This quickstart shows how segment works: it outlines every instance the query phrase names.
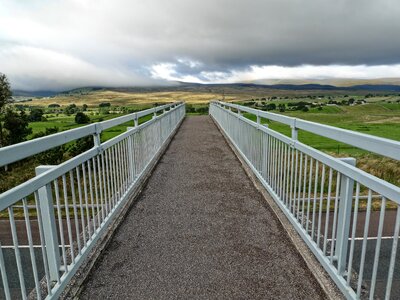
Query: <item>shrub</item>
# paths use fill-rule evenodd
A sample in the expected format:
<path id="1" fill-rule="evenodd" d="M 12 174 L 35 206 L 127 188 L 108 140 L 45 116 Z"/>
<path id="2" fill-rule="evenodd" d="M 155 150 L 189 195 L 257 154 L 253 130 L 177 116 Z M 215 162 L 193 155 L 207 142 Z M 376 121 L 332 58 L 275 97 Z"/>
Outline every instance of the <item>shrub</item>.
<path id="1" fill-rule="evenodd" d="M 35 122 L 42 121 L 42 118 L 44 113 L 42 109 L 36 108 L 34 109 L 32 109 L 29 116 L 29 121 L 31 122 Z"/>
<path id="2" fill-rule="evenodd" d="M 49 103 L 48 108 L 59 108 L 60 106 L 61 105 L 54 103 L 56 104 L 50 104 Z"/>
<path id="3" fill-rule="evenodd" d="M 82 112 L 78 112 L 77 114 L 76 112 L 75 119 L 75 123 L 80 124 L 86 124 L 90 122 L 90 118 L 85 114 Z"/>

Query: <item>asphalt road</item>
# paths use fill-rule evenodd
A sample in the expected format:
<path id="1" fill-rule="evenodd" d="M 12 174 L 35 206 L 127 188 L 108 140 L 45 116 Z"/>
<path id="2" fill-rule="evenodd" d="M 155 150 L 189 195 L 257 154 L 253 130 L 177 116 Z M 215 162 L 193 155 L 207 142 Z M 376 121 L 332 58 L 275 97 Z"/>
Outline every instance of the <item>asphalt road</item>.
<path id="1" fill-rule="evenodd" d="M 131 209 L 87 282 L 81 295 L 82 299 L 185 299 L 189 298 L 206 299 L 320 299 L 326 297 L 320 287 L 291 242 L 274 214 L 247 176 L 222 136 L 208 116 L 187 118 L 159 163 L 135 206 Z"/>

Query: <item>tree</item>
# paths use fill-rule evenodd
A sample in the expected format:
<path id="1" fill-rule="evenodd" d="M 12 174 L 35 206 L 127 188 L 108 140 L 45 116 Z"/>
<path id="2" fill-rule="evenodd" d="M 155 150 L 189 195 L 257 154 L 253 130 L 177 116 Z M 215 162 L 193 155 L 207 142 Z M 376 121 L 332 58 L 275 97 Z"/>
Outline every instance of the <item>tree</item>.
<path id="1" fill-rule="evenodd" d="M 36 160 L 41 164 L 46 164 L 55 165 L 61 163 L 63 159 L 65 145 L 61 145 L 41 153 L 35 156 Z M 58 128 L 56 127 L 52 127 L 54 128 L 47 128 L 46 127 L 45 132 L 39 132 L 33 135 L 33 138 L 37 138 L 57 133 L 58 132 Z"/>
<path id="2" fill-rule="evenodd" d="M 53 103 L 54 104 L 50 104 L 49 103 L 48 108 L 58 108 L 61 106 L 59 104 Z"/>
<path id="3" fill-rule="evenodd" d="M 19 113 L 12 110 L 12 109 L 8 108 L 4 116 L 4 124 L 3 128 L 7 130 L 7 134 L 5 138 L 5 144 L 10 145 L 15 144 L 20 142 L 25 141 L 27 136 L 32 133 L 32 129 L 28 127 L 29 123 L 28 117 L 23 110 Z"/>
<path id="4" fill-rule="evenodd" d="M 196 110 L 195 109 L 192 105 L 188 104 L 186 106 L 186 112 L 189 113 L 195 113 Z"/>
<path id="5" fill-rule="evenodd" d="M 35 108 L 31 110 L 29 118 L 29 121 L 34 122 L 36 122 L 41 121 L 44 113 L 42 109 L 38 108 Z"/>
<path id="6" fill-rule="evenodd" d="M 90 149 L 94 146 L 93 137 L 91 136 L 87 136 L 76 140 L 76 141 L 68 150 L 69 155 L 72 157 L 76 156 Z"/>
<path id="7" fill-rule="evenodd" d="M 87 111 L 88 105 L 87 104 L 83 104 L 82 109 L 82 111 Z"/>
<path id="8" fill-rule="evenodd" d="M 4 116 L 4 112 L 5 108 L 8 103 L 12 102 L 12 96 L 11 87 L 9 82 L 5 74 L 0 73 L 0 147 L 1 147 L 5 145 L 3 128 Z"/>
<path id="9" fill-rule="evenodd" d="M 100 103 L 99 106 L 101 108 L 106 107 L 110 107 L 111 105 L 111 103 L 107 102 L 102 102 L 104 103 Z"/>
<path id="10" fill-rule="evenodd" d="M 268 104 L 265 106 L 265 108 L 267 111 L 271 110 L 275 110 L 276 108 L 276 104 L 272 103 Z"/>
<path id="11" fill-rule="evenodd" d="M 70 115 L 75 113 L 79 110 L 75 104 L 71 104 L 69 105 L 64 109 L 64 113 L 67 115 Z"/>
<path id="12" fill-rule="evenodd" d="M 88 116 L 82 112 L 78 112 L 77 114 L 76 112 L 75 118 L 75 122 L 78 124 L 86 124 L 90 122 L 90 120 L 89 116 Z"/>
<path id="13" fill-rule="evenodd" d="M 197 113 L 202 114 L 208 114 L 208 106 L 204 106 L 206 107 L 198 107 L 196 110 Z"/>

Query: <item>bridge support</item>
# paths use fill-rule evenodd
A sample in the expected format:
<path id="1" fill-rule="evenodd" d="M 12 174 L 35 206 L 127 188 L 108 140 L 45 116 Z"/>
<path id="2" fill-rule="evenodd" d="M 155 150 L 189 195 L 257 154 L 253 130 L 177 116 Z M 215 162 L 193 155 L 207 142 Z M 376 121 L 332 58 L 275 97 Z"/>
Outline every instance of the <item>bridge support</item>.
<path id="1" fill-rule="evenodd" d="M 48 262 L 50 281 L 59 281 L 60 259 L 59 242 L 58 240 L 57 229 L 54 212 L 54 207 L 51 184 L 49 183 L 43 187 L 38 190 L 38 194 L 40 206 L 40 211 L 42 220 L 45 248 Z M 47 165 L 49 166 L 39 166 L 35 168 L 36 175 L 39 175 L 55 167 L 55 166 Z"/>

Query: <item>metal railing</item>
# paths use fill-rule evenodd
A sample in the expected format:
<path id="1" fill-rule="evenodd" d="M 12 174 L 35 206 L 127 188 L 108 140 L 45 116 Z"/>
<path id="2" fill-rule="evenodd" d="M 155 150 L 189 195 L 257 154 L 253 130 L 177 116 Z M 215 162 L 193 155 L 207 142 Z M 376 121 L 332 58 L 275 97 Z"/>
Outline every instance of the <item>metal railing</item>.
<path id="1" fill-rule="evenodd" d="M 93 135 L 95 143 L 93 148 L 57 166 L 43 166 L 36 168 L 37 176 L 7 191 L 0 195 L 0 212 L 8 218 L 0 220 L 0 269 L 1 275 L 0 298 L 12 299 L 21 298 L 53 299 L 60 295 L 96 243 L 105 233 L 109 224 L 114 220 L 164 146 L 183 120 L 185 113 L 185 104 L 180 102 L 154 108 L 102 122 L 40 138 L 0 149 L 0 165 L 5 165 L 88 135 Z M 127 131 L 101 144 L 100 135 L 103 130 L 131 121 L 135 127 L 128 127 Z M 138 118 L 153 114 L 153 119 L 139 125 Z"/>
<path id="2" fill-rule="evenodd" d="M 344 159 L 335 158 L 296 140 L 299 128 L 322 136 L 396 159 L 400 159 L 400 142 L 390 140 L 276 114 L 265 112 L 234 104 L 221 102 L 211 102 L 210 107 L 210 114 L 296 229 L 299 234 L 346 297 L 350 299 L 363 298 L 382 298 L 387 299 L 400 297 L 399 261 L 396 257 L 400 225 L 400 188 L 355 167 L 355 160 L 350 158 Z M 263 118 L 286 124 L 292 127 L 292 137 L 287 137 L 260 123 Z M 243 111 L 255 115 L 257 119 L 256 123 L 243 116 Z"/>

